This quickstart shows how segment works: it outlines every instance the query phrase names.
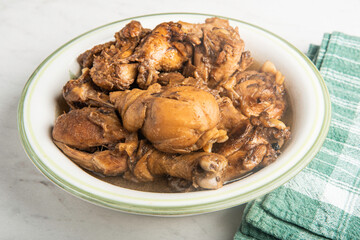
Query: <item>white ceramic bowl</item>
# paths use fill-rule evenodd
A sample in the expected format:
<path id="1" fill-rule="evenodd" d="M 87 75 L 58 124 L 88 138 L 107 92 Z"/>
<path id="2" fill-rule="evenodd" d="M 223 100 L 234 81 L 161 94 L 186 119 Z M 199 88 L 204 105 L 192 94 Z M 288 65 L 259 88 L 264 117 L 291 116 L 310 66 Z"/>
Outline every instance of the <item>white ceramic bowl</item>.
<path id="1" fill-rule="evenodd" d="M 53 143 L 51 137 L 51 129 L 55 121 L 57 103 L 56 98 L 60 96 L 62 87 L 69 80 L 69 72 L 78 73 L 79 69 L 76 59 L 79 54 L 95 45 L 113 39 L 113 34 L 132 20 L 139 20 L 144 27 L 151 28 L 162 22 L 180 20 L 195 23 L 202 22 L 211 15 L 183 13 L 171 13 L 141 16 L 117 21 L 97 28 L 85 33 L 63 45 L 42 62 L 29 79 L 24 88 L 20 101 L 18 111 L 18 125 L 21 138 L 24 148 L 29 157 L 41 172 L 56 184 L 70 193 L 96 204 L 127 212 L 154 215 L 171 215 L 175 216 L 208 212 L 227 208 L 247 202 L 269 192 L 283 184 L 294 176 L 308 164 L 318 151 L 324 141 L 329 127 L 330 117 L 330 103 L 328 91 L 318 71 L 309 59 L 293 46 L 283 39 L 266 30 L 248 23 L 234 19 L 229 19 L 231 25 L 239 28 L 240 36 L 244 39 L 246 46 L 256 61 L 263 62 L 270 59 L 275 65 L 286 77 L 285 83 L 290 99 L 293 111 L 292 136 L 283 152 L 275 162 L 252 175 L 241 180 L 224 186 L 220 189 L 187 193 L 155 193 L 136 191 L 115 186 L 102 181 L 89 175 L 66 157 Z"/>

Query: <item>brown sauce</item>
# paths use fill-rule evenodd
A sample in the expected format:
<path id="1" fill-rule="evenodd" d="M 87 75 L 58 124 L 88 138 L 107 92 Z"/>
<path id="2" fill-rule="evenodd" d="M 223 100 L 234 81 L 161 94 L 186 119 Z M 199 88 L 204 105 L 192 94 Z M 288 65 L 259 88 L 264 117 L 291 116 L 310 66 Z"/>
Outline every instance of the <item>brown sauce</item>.
<path id="1" fill-rule="evenodd" d="M 58 95 L 56 98 L 55 117 L 56 118 L 62 114 L 68 112 L 70 109 L 68 105 L 62 95 Z"/>
<path id="2" fill-rule="evenodd" d="M 122 176 L 116 176 L 112 177 L 106 176 L 102 176 L 89 171 L 85 171 L 88 173 L 92 176 L 100 180 L 114 185 L 117 186 L 134 190 L 149 192 L 166 193 L 170 193 L 174 192 L 170 187 L 166 178 L 164 177 L 160 177 L 156 179 L 152 182 L 135 182 L 124 179 Z"/>

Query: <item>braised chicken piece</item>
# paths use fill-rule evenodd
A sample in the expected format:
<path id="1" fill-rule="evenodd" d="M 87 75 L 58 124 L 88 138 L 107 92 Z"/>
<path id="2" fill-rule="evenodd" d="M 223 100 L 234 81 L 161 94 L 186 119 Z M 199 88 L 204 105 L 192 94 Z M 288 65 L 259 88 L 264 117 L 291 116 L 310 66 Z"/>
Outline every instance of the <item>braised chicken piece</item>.
<path id="1" fill-rule="evenodd" d="M 242 114 L 240 110 L 239 110 L 235 107 L 229 97 L 222 97 L 222 98 L 218 100 L 219 104 L 220 114 L 221 118 L 220 122 L 218 126 L 220 129 L 224 129 L 228 131 L 227 132 L 231 133 L 231 131 L 247 124 L 248 122 L 248 118 Z"/>
<path id="2" fill-rule="evenodd" d="M 190 76 L 197 78 L 201 78 L 208 81 L 209 86 L 214 87 L 220 82 L 228 79 L 236 72 L 245 70 L 253 62 L 249 52 L 244 52 L 244 43 L 239 34 L 237 29 L 232 28 L 229 24 L 228 21 L 216 18 L 210 18 L 212 19 L 207 19 L 205 24 L 191 24 L 180 22 L 182 25 L 182 30 L 192 37 L 189 37 L 192 39 L 199 39 L 192 42 L 198 43 L 195 47 L 193 61 L 193 65 L 187 65 L 184 71 L 188 74 L 192 71 L 188 69 L 190 68 L 194 69 Z"/>
<path id="3" fill-rule="evenodd" d="M 212 67 L 209 73 L 209 80 L 212 86 L 215 86 L 219 82 L 229 78 L 239 67 L 239 63 L 241 59 L 241 55 L 244 49 L 244 44 L 239 35 L 237 31 L 233 30 L 219 29 L 216 28 L 210 31 L 204 31 L 204 37 L 203 41 L 204 49 L 200 50 L 204 56 L 210 62 Z M 201 61 L 205 61 L 203 58 Z"/>
<path id="4" fill-rule="evenodd" d="M 260 72 L 254 71 L 247 71 L 238 73 L 228 81 L 221 82 L 221 86 L 226 90 L 227 94 L 236 105 L 240 107 L 242 113 L 247 117 L 258 116 L 264 111 L 268 113 L 270 118 L 275 119 L 281 118 L 285 109 L 284 92 L 284 77 L 281 72 L 276 70 L 275 66 L 270 62 L 265 62 Z"/>
<path id="5" fill-rule="evenodd" d="M 94 57 L 100 55 L 103 50 L 110 47 L 110 46 L 115 44 L 115 42 L 113 41 L 105 43 L 94 46 L 92 49 L 86 51 L 80 55 L 79 56 L 77 59 L 78 63 L 80 64 L 81 68 L 91 68 L 93 65 Z"/>
<path id="6" fill-rule="evenodd" d="M 122 174 L 127 171 L 128 167 L 127 163 L 128 155 L 124 152 L 119 152 L 116 148 L 112 150 L 96 151 L 93 153 L 78 150 L 69 146 L 65 144 L 54 140 L 54 142 L 63 152 L 65 154 L 75 163 L 85 169 L 108 176 L 114 176 Z"/>
<path id="7" fill-rule="evenodd" d="M 121 146 L 122 142 L 110 150 L 96 151 L 92 153 L 78 150 L 60 142 L 54 141 L 57 146 L 71 159 L 77 164 L 85 169 L 99 173 L 108 176 L 114 176 L 124 174 L 132 175 L 136 181 L 143 182 L 150 182 L 159 177 L 168 176 L 184 179 L 194 187 L 200 187 L 206 189 L 216 189 L 222 187 L 223 183 L 222 176 L 227 165 L 227 161 L 225 157 L 219 154 L 202 152 L 191 153 L 184 155 L 170 154 L 159 151 L 155 149 L 149 144 L 141 140 L 138 150 L 131 155 L 135 158 L 133 169 L 129 169 L 128 163 L 129 159 L 128 153 Z"/>
<path id="8" fill-rule="evenodd" d="M 141 39 L 151 30 L 147 29 L 144 29 L 138 21 L 132 21 L 118 32 L 115 33 L 115 41 L 105 42 L 107 43 L 97 45 L 81 54 L 77 59 L 78 62 L 82 68 L 90 68 L 93 66 L 93 62 L 95 57 L 100 55 L 104 50 L 111 48 L 113 45 L 117 50 L 117 58 L 122 59 L 127 57 L 131 55 Z"/>
<path id="9" fill-rule="evenodd" d="M 227 159 L 220 154 L 201 152 L 195 152 L 181 155 L 165 153 L 157 150 L 143 140 L 140 144 L 137 155 L 138 160 L 134 169 L 133 173 L 137 180 L 146 182 L 148 181 L 152 181 L 157 177 L 167 175 L 173 177 L 184 179 L 192 183 L 193 186 L 208 189 L 215 189 L 220 188 L 223 184 L 222 175 L 224 170 L 227 165 Z"/>
<path id="10" fill-rule="evenodd" d="M 122 140 L 124 140 L 129 133 L 122 127 L 119 119 L 113 109 L 105 108 L 92 108 L 84 107 L 86 108 L 72 110 L 67 113 L 61 115 L 57 118 L 52 132 L 52 136 L 55 141 L 68 145 L 68 146 L 82 150 L 88 150 L 94 147 L 116 144 Z"/>
<path id="11" fill-rule="evenodd" d="M 142 38 L 148 34 L 149 30 L 143 28 L 139 22 L 135 21 L 132 21 L 123 28 L 123 29 L 115 34 L 116 39 L 115 43 L 102 49 L 101 53 L 93 56 L 93 65 L 90 74 L 95 84 L 104 89 L 109 90 L 121 90 L 128 89 L 137 77 L 138 67 L 138 63 L 131 63 L 126 59 L 132 54 Z"/>
<path id="12" fill-rule="evenodd" d="M 91 70 L 91 73 L 94 83 L 106 90 L 120 90 L 129 89 L 130 86 L 134 81 L 137 75 L 137 70 L 138 64 L 134 63 L 128 64 L 113 64 L 106 61 L 106 57 L 102 59 L 99 57 L 94 60 L 94 66 Z"/>
<path id="13" fill-rule="evenodd" d="M 159 74 L 158 83 L 164 86 L 168 85 L 173 82 L 175 82 L 181 84 L 182 84 L 185 79 L 185 76 L 178 72 L 164 72 Z"/>
<path id="14" fill-rule="evenodd" d="M 133 20 L 122 29 L 119 32 L 115 33 L 115 40 L 116 38 L 115 47 L 120 50 L 119 51 L 117 58 L 120 59 L 124 59 L 132 55 L 135 49 L 139 44 L 142 39 L 148 34 L 152 31 L 149 29 L 143 28 L 140 22 L 136 21 Z"/>
<path id="15" fill-rule="evenodd" d="M 279 150 L 290 135 L 289 127 L 286 127 L 284 123 L 276 119 L 270 119 L 268 113 L 264 112 L 258 117 L 252 117 L 248 120 L 246 125 L 241 125 L 233 132 L 228 141 L 219 145 L 213 151 L 226 157 L 228 161 L 228 166 L 224 173 L 224 180 L 227 181 L 237 178 L 246 173 L 259 166 L 265 166 L 273 162 L 281 152 Z"/>
<path id="16" fill-rule="evenodd" d="M 90 73 L 94 83 L 98 86 L 104 89 L 109 90 L 122 90 L 129 89 L 130 85 L 136 80 L 138 64 L 136 63 L 118 63 L 114 62 L 113 57 L 110 51 L 116 48 L 112 45 L 111 48 L 105 51 L 99 56 L 94 57 L 93 66 Z"/>
<path id="17" fill-rule="evenodd" d="M 226 131 L 217 129 L 220 118 L 219 108 L 215 98 L 209 93 L 193 87 L 188 86 L 172 87 L 163 89 L 159 84 L 154 84 L 146 90 L 135 89 L 130 91 L 114 92 L 110 94 L 111 101 L 114 103 L 122 118 L 124 127 L 131 132 L 141 129 L 144 136 L 152 143 L 155 148 L 164 152 L 175 153 L 185 153 L 194 151 L 203 148 L 209 149 L 214 142 L 221 142 L 227 139 Z"/>
<path id="18" fill-rule="evenodd" d="M 54 143 L 71 159 L 77 164 L 85 169 L 109 176 L 119 175 L 125 172 L 128 168 L 127 161 L 133 144 L 130 140 L 134 137 L 123 128 L 118 118 L 113 109 L 105 108 L 89 108 L 85 108 L 72 110 L 58 117 L 55 123 L 52 133 Z M 106 150 L 98 151 L 99 147 Z"/>
<path id="19" fill-rule="evenodd" d="M 158 82 L 162 85 L 168 87 L 170 87 L 191 86 L 207 92 L 213 95 L 217 101 L 221 98 L 219 94 L 220 92 L 219 90 L 211 88 L 209 88 L 206 82 L 201 78 L 186 77 L 183 75 L 177 72 L 171 72 L 169 73 L 163 73 L 159 75 L 159 79 Z"/>
<path id="20" fill-rule="evenodd" d="M 160 24 L 154 28 L 154 30 L 145 37 L 135 51 L 134 54 L 127 59 L 132 62 L 139 62 L 137 82 L 140 88 L 145 89 L 152 84 L 157 82 L 159 71 L 170 72 L 180 70 L 187 59 L 188 49 L 181 41 L 183 40 L 184 34 L 181 30 L 181 25 L 171 22 Z"/>
<path id="21" fill-rule="evenodd" d="M 63 88 L 63 97 L 71 109 L 57 118 L 52 133 L 53 141 L 61 151 L 79 166 L 97 174 L 103 175 L 105 180 L 112 176 L 125 181 L 125 187 L 129 187 L 129 181 L 136 185 L 136 189 L 145 189 L 144 185 L 153 184 L 155 189 L 158 182 L 167 180 L 173 191 L 195 191 L 203 189 L 217 189 L 275 161 L 285 143 L 290 137 L 290 129 L 282 119 L 286 109 L 284 77 L 272 62 L 268 61 L 258 70 L 248 70 L 253 61 L 250 51 L 246 50 L 237 28 L 231 27 L 227 19 L 209 18 L 204 23 L 166 22 L 159 24 L 152 30 L 144 28 L 138 21 L 131 21 L 122 29 L 115 33 L 114 40 L 96 46 L 82 53 L 77 59 L 81 69 L 81 75 L 76 79 L 69 80 Z"/>
<path id="22" fill-rule="evenodd" d="M 231 180 L 239 177 L 248 172 L 254 168 L 262 161 L 264 157 L 267 152 L 267 142 L 258 131 L 256 131 L 252 125 L 249 124 L 244 127 L 242 127 L 231 136 L 229 140 L 217 149 L 216 148 L 215 152 L 222 155 L 226 157 L 228 161 L 228 165 L 224 173 L 224 177 L 225 181 Z"/>
<path id="23" fill-rule="evenodd" d="M 63 88 L 63 96 L 67 103 L 72 109 L 81 108 L 86 106 L 99 107 L 113 107 L 109 100 L 109 96 L 105 93 L 100 90 L 92 81 L 90 75 L 90 71 L 88 68 L 84 68 L 80 77 L 73 80 L 69 80 Z"/>
<path id="24" fill-rule="evenodd" d="M 204 37 L 203 31 L 210 31 L 215 28 L 220 28 L 230 30 L 234 29 L 229 25 L 229 24 L 228 20 L 218 18 L 214 17 L 215 18 L 209 18 L 205 20 L 205 23 L 189 23 L 181 21 L 177 22 L 181 25 L 181 30 L 186 34 L 186 38 L 191 41 L 194 45 L 199 45 L 202 43 L 203 35 Z"/>

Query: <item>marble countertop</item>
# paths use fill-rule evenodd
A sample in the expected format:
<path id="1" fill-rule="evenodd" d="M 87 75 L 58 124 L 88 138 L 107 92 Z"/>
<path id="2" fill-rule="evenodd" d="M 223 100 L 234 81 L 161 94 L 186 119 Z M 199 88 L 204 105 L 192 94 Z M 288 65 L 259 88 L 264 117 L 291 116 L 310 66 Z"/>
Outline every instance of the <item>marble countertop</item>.
<path id="1" fill-rule="evenodd" d="M 146 14 L 165 12 L 200 12 L 240 19 L 263 27 L 281 36 L 305 53 L 310 43 L 320 44 L 324 32 L 340 31 L 349 34 L 360 36 L 360 2 L 356 0 L 340 1 L 256 1 L 220 1 L 216 0 L 202 1 L 187 0 L 177 1 L 154 0 L 150 1 L 140 0 L 134 1 L 112 0 L 108 1 L 92 0 L 33 0 L 29 1 L 13 0 L 2 0 L 0 4 L 0 42 L 2 47 L 0 61 L 0 77 L 2 85 L 0 89 L 0 142 L 2 167 L 0 169 L 0 239 L 128 239 L 231 239 L 240 223 L 244 205 L 217 212 L 193 216 L 173 218 L 143 216 L 124 213 L 97 206 L 77 198 L 59 188 L 41 174 L 27 157 L 23 150 L 19 139 L 16 121 L 17 107 L 21 92 L 29 76 L 46 57 L 62 44 L 82 33 L 98 26 L 124 18 Z"/>

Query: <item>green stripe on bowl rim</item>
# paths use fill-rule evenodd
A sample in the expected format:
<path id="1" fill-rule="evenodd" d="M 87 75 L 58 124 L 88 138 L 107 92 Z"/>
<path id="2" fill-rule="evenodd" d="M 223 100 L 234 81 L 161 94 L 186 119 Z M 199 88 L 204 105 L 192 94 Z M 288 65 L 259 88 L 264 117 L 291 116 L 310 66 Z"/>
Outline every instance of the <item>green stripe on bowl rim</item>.
<path id="1" fill-rule="evenodd" d="M 274 34 L 267 30 L 252 24 L 232 18 L 215 15 L 199 13 L 187 13 L 176 12 L 172 13 L 163 13 L 144 15 L 125 19 L 106 24 L 86 32 L 71 40 L 60 47 L 44 60 L 38 67 L 30 77 L 23 90 L 18 107 L 18 126 L 19 132 L 24 149 L 28 156 L 39 170 L 52 181 L 63 189 L 76 196 L 95 204 L 114 209 L 134 213 L 157 215 L 174 215 L 178 216 L 183 215 L 203 213 L 213 211 L 220 210 L 238 205 L 254 199 L 273 190 L 288 181 L 304 168 L 312 159 L 320 149 L 328 132 L 330 123 L 331 107 L 329 94 L 326 85 L 319 72 L 312 62 L 301 52 L 284 39 Z M 294 51 L 293 55 L 298 57 L 302 60 L 305 60 L 306 65 L 312 70 L 321 86 L 325 106 L 323 119 L 323 124 L 315 141 L 315 143 L 299 161 L 288 171 L 277 177 L 271 181 L 251 191 L 222 200 L 215 201 L 208 203 L 199 204 L 181 207 L 165 206 L 145 206 L 138 204 L 130 204 L 113 200 L 108 198 L 99 196 L 79 188 L 61 178 L 42 162 L 35 152 L 34 148 L 30 143 L 26 133 L 23 119 L 25 110 L 24 105 L 25 98 L 28 96 L 28 89 L 35 80 L 37 76 L 44 66 L 52 61 L 54 57 L 67 47 L 83 37 L 96 32 L 96 31 L 113 25 L 131 20 L 157 16 L 186 15 L 191 15 L 209 17 L 218 17 L 241 23 L 242 24 L 261 31 L 279 40 L 292 50 Z"/>

